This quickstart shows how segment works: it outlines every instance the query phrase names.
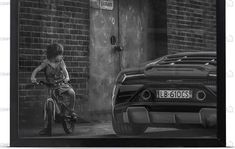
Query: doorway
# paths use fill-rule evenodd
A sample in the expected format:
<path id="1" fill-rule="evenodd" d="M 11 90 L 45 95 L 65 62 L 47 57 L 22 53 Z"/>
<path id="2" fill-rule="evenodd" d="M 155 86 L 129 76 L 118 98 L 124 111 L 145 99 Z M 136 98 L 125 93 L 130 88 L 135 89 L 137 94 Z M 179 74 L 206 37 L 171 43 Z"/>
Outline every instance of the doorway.
<path id="1" fill-rule="evenodd" d="M 109 10 L 99 9 L 99 0 L 90 0 L 93 2 L 90 9 L 90 63 L 89 93 L 88 110 L 92 119 L 104 117 L 109 117 L 111 106 L 111 102 L 112 90 L 118 73 L 125 68 L 138 67 L 141 63 L 158 58 L 163 55 L 167 54 L 167 35 L 166 31 L 167 29 L 166 20 L 167 22 L 166 13 L 166 0 L 113 0 L 113 9 Z M 111 45 L 110 37 L 116 37 L 117 41 L 116 46 L 120 46 L 122 50 L 115 50 L 115 46 Z M 94 6 L 94 2 L 98 2 L 96 6 Z"/>

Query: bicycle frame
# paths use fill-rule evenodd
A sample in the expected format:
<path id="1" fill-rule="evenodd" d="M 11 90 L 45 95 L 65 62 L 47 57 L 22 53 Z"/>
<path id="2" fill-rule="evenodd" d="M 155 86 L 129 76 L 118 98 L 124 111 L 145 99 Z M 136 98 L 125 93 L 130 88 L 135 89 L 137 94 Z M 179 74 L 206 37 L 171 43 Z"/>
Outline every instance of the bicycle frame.
<path id="1" fill-rule="evenodd" d="M 60 113 L 61 111 L 56 101 L 57 100 L 52 98 L 56 98 L 55 92 L 52 88 L 48 88 L 48 92 L 49 96 L 46 100 L 45 104 L 44 105 L 44 111 L 43 109 L 44 113 L 44 120 L 47 120 L 47 111 L 48 103 L 51 102 L 52 102 L 53 106 L 53 120 L 55 120 L 55 115 Z"/>
<path id="2" fill-rule="evenodd" d="M 35 85 L 43 85 L 47 86 L 48 90 L 48 97 L 45 102 L 43 111 L 44 113 L 44 120 L 48 122 L 47 125 L 48 129 L 49 128 L 48 132 L 49 131 L 48 135 L 52 136 L 52 124 L 54 120 L 57 124 L 57 122 L 62 124 L 64 131 L 68 134 L 72 133 L 74 129 L 76 120 L 72 116 L 68 115 L 66 115 L 66 112 L 71 112 L 69 108 L 62 102 L 60 101 L 60 97 L 64 98 L 63 97 L 63 96 L 56 94 L 56 85 L 54 84 L 52 84 L 42 81 L 39 82 L 36 82 Z M 63 81 L 62 79 L 61 83 Z M 61 82 L 56 82 L 59 83 Z"/>

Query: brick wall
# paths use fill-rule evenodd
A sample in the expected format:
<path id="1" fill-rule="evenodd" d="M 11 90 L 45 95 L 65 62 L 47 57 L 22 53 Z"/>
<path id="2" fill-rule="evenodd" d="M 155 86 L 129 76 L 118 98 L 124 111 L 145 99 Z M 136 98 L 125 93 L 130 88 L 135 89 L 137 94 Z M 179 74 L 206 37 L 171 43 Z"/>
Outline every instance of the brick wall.
<path id="1" fill-rule="evenodd" d="M 40 123 L 42 120 L 42 111 L 43 103 L 46 97 L 46 89 L 43 87 L 33 87 L 30 83 L 30 77 L 33 70 L 36 66 L 40 65 L 41 61 L 45 58 L 45 49 L 48 44 L 55 42 L 61 43 L 64 47 L 65 51 L 64 54 L 64 58 L 71 80 L 73 88 L 74 87 L 78 100 L 80 95 L 87 96 L 88 94 L 88 69 L 89 65 L 88 61 L 89 53 L 89 0 L 38 0 L 40 1 L 32 0 L 20 0 L 18 4 L 19 14 L 19 100 L 20 120 L 21 124 L 25 123 L 34 122 Z M 78 113 L 84 112 L 86 108 L 86 103 L 85 99 L 79 99 L 76 104 L 76 108 Z M 43 72 L 38 75 L 38 79 L 43 79 Z"/>
<path id="2" fill-rule="evenodd" d="M 167 23 L 168 49 L 168 53 L 172 53 L 184 51 L 216 51 L 216 0 L 167 0 Z"/>

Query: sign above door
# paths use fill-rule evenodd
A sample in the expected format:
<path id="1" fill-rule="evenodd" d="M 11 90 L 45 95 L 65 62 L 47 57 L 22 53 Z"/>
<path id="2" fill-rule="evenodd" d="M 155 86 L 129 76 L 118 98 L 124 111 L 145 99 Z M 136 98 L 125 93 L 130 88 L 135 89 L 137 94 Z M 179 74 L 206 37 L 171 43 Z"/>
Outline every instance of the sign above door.
<path id="1" fill-rule="evenodd" d="M 114 6 L 114 0 L 90 0 L 90 6 L 93 8 L 101 9 L 106 10 L 113 10 Z"/>
<path id="2" fill-rule="evenodd" d="M 114 1 L 112 0 L 100 0 L 100 9 L 113 10 L 114 5 Z"/>

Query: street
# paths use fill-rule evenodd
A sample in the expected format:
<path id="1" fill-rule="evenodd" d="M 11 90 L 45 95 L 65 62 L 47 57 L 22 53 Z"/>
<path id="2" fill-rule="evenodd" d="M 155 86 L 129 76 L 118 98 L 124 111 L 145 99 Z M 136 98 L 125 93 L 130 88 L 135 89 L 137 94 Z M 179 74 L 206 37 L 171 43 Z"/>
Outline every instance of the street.
<path id="1" fill-rule="evenodd" d="M 157 128 L 149 127 L 143 135 L 137 136 L 117 136 L 114 132 L 112 128 L 112 123 L 110 122 L 105 122 L 101 123 L 88 123 L 78 124 L 75 126 L 75 130 L 73 134 L 69 134 L 69 135 L 65 134 L 61 125 L 59 124 L 55 124 L 53 128 L 53 136 L 49 137 L 58 138 L 116 138 L 120 137 L 133 138 L 215 138 L 216 136 L 216 129 L 191 128 L 184 129 L 168 128 Z M 32 137 L 41 138 L 41 137 L 45 138 L 48 136 L 42 136 L 38 135 L 38 131 L 39 132 L 41 128 L 26 128 L 19 130 L 19 136 L 22 137 L 27 137 L 25 138 Z"/>

